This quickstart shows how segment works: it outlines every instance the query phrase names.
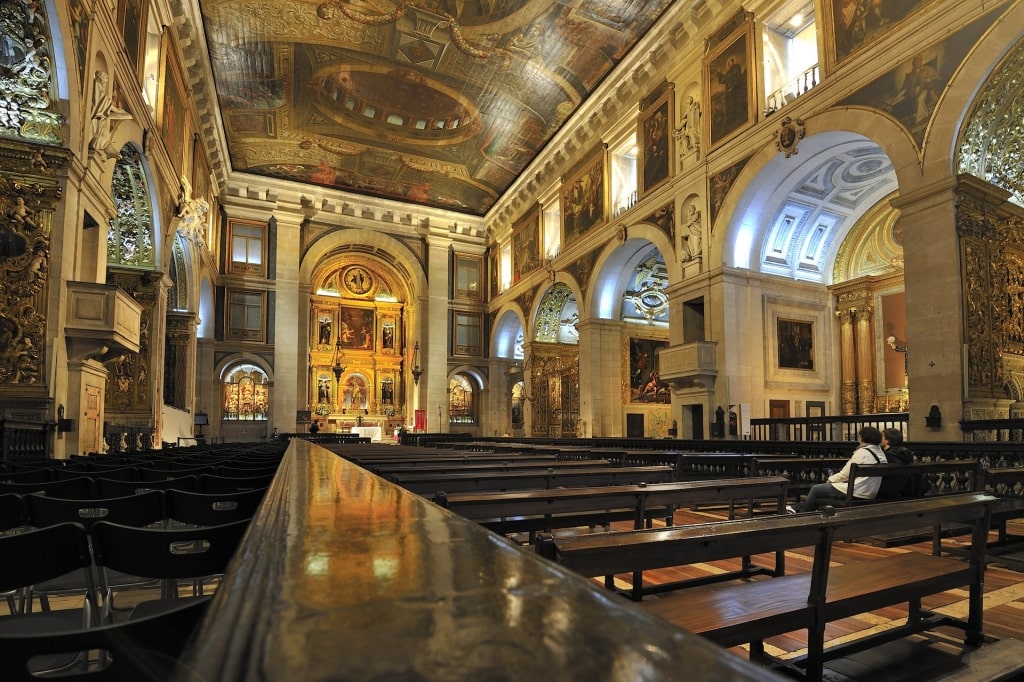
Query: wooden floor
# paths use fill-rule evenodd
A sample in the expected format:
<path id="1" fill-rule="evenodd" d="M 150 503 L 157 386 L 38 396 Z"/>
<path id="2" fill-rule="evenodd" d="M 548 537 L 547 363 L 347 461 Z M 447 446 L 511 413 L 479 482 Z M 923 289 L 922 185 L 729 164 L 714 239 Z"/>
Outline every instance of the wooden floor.
<path id="1" fill-rule="evenodd" d="M 992 679 L 1024 680 L 1024 574 L 999 563 L 990 563 L 986 572 L 984 632 L 992 641 L 1009 640 L 997 646 L 988 643 L 976 652 L 965 654 L 962 642 L 962 631 L 954 628 L 904 639 L 851 656 L 826 663 L 825 678 L 826 682 L 930 682 L 942 679 L 979 681 Z M 833 644 L 862 636 L 900 624 L 906 618 L 906 608 L 889 608 L 828 624 L 826 635 Z M 888 539 L 875 539 L 854 543 L 840 543 L 833 547 L 832 561 L 841 564 L 903 552 L 931 552 L 931 538 L 887 548 Z M 674 569 L 656 570 L 644 572 L 645 586 L 721 572 L 738 567 L 736 563 L 717 562 Z M 805 632 L 794 632 L 765 641 L 766 652 L 782 659 L 798 657 L 807 652 Z M 951 615 L 965 616 L 968 602 L 966 591 L 956 589 L 923 601 L 924 608 Z M 787 573 L 807 572 L 811 568 L 812 548 L 786 553 Z M 676 512 L 675 523 L 698 523 L 724 518 L 724 511 L 709 510 Z M 944 538 L 943 550 L 967 547 L 969 536 Z M 1019 666 L 1023 672 L 1010 676 L 994 673 L 1008 664 Z M 626 590 L 630 587 L 629 575 L 616 577 L 616 586 Z M 745 659 L 748 654 L 744 646 L 729 650 Z M 774 558 L 766 555 L 757 557 L 761 565 L 770 565 Z M 1024 523 L 1015 528 L 1019 535 L 1024 536 Z M 656 594 L 644 599 L 659 599 Z M 602 577 L 595 581 L 603 585 Z"/>

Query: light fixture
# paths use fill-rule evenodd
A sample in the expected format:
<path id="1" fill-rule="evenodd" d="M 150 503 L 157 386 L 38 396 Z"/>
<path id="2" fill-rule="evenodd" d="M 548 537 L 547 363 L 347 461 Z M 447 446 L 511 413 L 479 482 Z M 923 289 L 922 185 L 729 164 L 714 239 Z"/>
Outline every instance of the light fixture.
<path id="1" fill-rule="evenodd" d="M 342 344 L 339 338 L 336 344 L 336 349 L 334 357 L 333 371 L 336 381 L 340 381 L 341 376 L 344 372 L 346 368 L 345 368 L 343 360 L 343 353 Z"/>
<path id="2" fill-rule="evenodd" d="M 414 345 L 412 363 L 413 366 L 411 371 L 413 376 L 414 382 L 417 386 L 423 371 L 419 362 L 419 354 L 420 346 L 417 340 Z"/>

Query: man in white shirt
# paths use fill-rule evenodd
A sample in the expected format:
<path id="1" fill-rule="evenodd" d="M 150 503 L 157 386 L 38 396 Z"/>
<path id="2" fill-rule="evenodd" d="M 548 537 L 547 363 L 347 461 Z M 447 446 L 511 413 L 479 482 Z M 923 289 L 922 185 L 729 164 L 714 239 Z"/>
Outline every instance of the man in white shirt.
<path id="1" fill-rule="evenodd" d="M 882 433 L 875 427 L 865 426 L 858 433 L 860 445 L 840 471 L 830 476 L 825 482 L 812 486 L 803 502 L 794 507 L 786 508 L 791 513 L 815 511 L 822 501 L 845 499 L 851 470 L 851 464 L 866 465 L 883 464 L 887 462 L 885 454 L 881 447 Z M 874 499 L 877 495 L 883 479 L 879 477 L 858 477 L 854 482 L 854 497 L 860 499 Z"/>

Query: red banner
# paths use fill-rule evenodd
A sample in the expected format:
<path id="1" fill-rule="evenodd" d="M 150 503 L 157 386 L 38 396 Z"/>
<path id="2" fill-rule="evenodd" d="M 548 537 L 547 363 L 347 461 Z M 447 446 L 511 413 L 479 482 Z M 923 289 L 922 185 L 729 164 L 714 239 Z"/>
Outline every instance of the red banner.
<path id="1" fill-rule="evenodd" d="M 415 409 L 414 414 L 415 423 L 414 427 L 416 431 L 422 432 L 426 431 L 426 409 Z"/>

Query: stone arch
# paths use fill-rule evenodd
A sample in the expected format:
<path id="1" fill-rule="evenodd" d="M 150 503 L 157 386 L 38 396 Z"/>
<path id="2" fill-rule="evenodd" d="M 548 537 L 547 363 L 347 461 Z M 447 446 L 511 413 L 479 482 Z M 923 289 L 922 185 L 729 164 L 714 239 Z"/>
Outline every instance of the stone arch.
<path id="1" fill-rule="evenodd" d="M 491 357 L 515 360 L 515 343 L 518 336 L 525 333 L 525 326 L 523 313 L 517 306 L 506 302 L 494 315 L 495 322 L 492 326 L 491 335 Z"/>
<path id="2" fill-rule="evenodd" d="M 670 285 L 680 280 L 680 268 L 673 255 L 675 250 L 662 230 L 646 224 L 639 224 L 628 229 L 629 238 L 622 242 L 612 242 L 607 245 L 595 263 L 596 274 L 592 279 L 589 299 L 592 303 L 588 310 L 588 316 L 597 319 L 617 319 L 621 305 L 623 294 L 635 267 L 653 246 L 661 252 L 668 270 Z"/>
<path id="3" fill-rule="evenodd" d="M 805 122 L 807 129 L 822 132 L 811 135 L 801 141 L 798 154 L 788 158 L 772 146 L 765 146 L 750 158 L 723 202 L 711 227 L 710 239 L 704 250 L 705 258 L 712 268 L 719 264 L 729 267 L 751 268 L 752 253 L 760 250 L 765 231 L 763 215 L 775 216 L 775 206 L 766 206 L 771 200 L 779 201 L 778 192 L 786 179 L 794 178 L 815 159 L 822 160 L 839 145 L 873 144 L 879 147 L 892 165 L 897 185 L 902 189 L 905 184 L 920 185 L 920 175 L 918 151 L 908 132 L 891 117 L 879 111 L 858 107 L 839 107 L 808 118 Z M 833 242 L 841 243 L 841 236 Z"/>

